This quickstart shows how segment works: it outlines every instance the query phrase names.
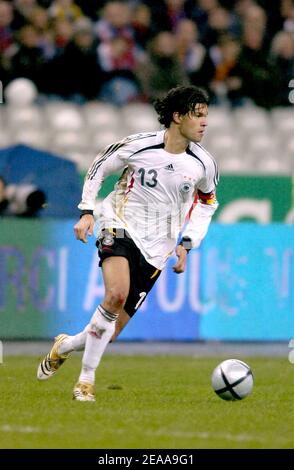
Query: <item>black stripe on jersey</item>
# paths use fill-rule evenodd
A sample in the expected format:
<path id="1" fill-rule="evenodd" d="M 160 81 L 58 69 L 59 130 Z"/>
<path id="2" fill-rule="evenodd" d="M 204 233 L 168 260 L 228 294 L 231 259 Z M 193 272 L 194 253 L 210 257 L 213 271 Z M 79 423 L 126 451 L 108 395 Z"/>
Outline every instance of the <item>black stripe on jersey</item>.
<path id="1" fill-rule="evenodd" d="M 191 151 L 189 147 L 186 149 L 186 153 L 187 153 L 195 158 L 200 162 L 206 172 L 206 168 L 202 160 L 195 154 Z"/>
<path id="2" fill-rule="evenodd" d="M 219 177 L 218 166 L 215 160 L 210 153 L 205 150 L 201 145 L 196 142 L 194 143 L 209 156 L 213 162 L 215 169 L 215 175 L 214 182 L 216 187 L 219 181 Z"/>
<path id="3" fill-rule="evenodd" d="M 157 149 L 164 148 L 164 144 L 163 142 L 161 143 L 156 145 L 145 147 L 135 152 L 131 155 L 130 155 L 129 159 L 130 158 L 135 155 L 144 151 L 153 149 Z"/>
<path id="4" fill-rule="evenodd" d="M 97 163 L 102 160 L 102 159 L 108 152 L 112 150 L 115 145 L 116 144 L 112 144 L 108 146 L 107 146 L 105 150 L 100 156 L 99 160 L 95 160 L 89 169 L 87 175 L 90 180 L 91 175 L 94 170 Z"/>
<path id="5" fill-rule="evenodd" d="M 154 137 L 158 134 L 156 133 L 151 133 L 147 134 L 137 134 L 133 137 L 130 136 L 125 139 L 127 143 L 128 142 L 132 142 L 136 140 L 141 140 L 145 138 Z"/>
<path id="6" fill-rule="evenodd" d="M 219 181 L 219 176 L 218 167 L 214 159 L 213 160 L 213 161 L 215 169 L 215 176 L 214 181 L 216 187 Z"/>
<path id="7" fill-rule="evenodd" d="M 120 148 L 126 144 L 121 142 L 120 142 L 115 144 L 114 144 L 105 151 L 97 161 L 96 159 L 96 161 L 91 168 L 88 173 L 88 179 L 92 180 L 97 172 L 102 163 L 110 156 L 116 151 Z"/>
<path id="8" fill-rule="evenodd" d="M 110 156 L 116 151 L 118 150 L 125 145 L 129 143 L 133 142 L 137 140 L 142 140 L 142 139 L 156 136 L 156 133 L 151 133 L 146 135 L 138 134 L 134 137 L 133 138 L 129 137 L 123 140 L 113 144 L 107 147 L 103 154 L 101 155 L 99 159 L 94 162 L 92 166 L 89 170 L 88 173 L 87 178 L 91 180 L 93 179 L 102 163 Z"/>

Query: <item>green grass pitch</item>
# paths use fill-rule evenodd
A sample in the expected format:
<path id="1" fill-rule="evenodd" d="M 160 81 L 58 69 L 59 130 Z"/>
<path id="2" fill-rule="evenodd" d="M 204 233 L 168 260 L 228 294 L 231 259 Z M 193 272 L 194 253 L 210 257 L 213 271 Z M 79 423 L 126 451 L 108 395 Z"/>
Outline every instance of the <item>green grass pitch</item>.
<path id="1" fill-rule="evenodd" d="M 293 424 L 294 406 L 294 368 L 286 358 L 243 358 L 252 368 L 255 380 L 253 393 L 244 400 L 236 402 L 225 402 L 214 393 L 210 385 L 211 373 L 215 366 L 224 359 L 180 356 L 105 356 L 97 372 L 95 403 L 74 402 L 71 398 L 72 388 L 80 371 L 80 357 L 74 354 L 62 367 L 56 376 L 45 382 L 37 382 L 36 371 L 40 357 L 7 357 L 0 367 L 0 448 L 45 448 L 146 449 L 167 448 L 171 449 L 254 448 L 294 448 L 294 428 Z"/>

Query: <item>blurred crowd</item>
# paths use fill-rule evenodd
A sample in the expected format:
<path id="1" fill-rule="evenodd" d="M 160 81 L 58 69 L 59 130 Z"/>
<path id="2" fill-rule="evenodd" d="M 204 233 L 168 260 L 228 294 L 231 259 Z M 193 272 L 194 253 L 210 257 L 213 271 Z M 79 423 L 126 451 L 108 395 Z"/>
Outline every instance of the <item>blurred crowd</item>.
<path id="1" fill-rule="evenodd" d="M 119 105 L 135 101 L 150 101 L 161 96 L 173 86 L 190 83 L 207 88 L 214 104 L 226 102 L 233 106 L 241 106 L 247 99 L 264 108 L 289 105 L 289 81 L 294 78 L 294 0 L 131 0 L 127 1 L 113 0 L 108 1 L 96 0 L 0 0 L 0 79 L 4 85 L 18 77 L 27 77 L 35 83 L 40 93 L 82 103 L 90 99 L 99 99 Z"/>

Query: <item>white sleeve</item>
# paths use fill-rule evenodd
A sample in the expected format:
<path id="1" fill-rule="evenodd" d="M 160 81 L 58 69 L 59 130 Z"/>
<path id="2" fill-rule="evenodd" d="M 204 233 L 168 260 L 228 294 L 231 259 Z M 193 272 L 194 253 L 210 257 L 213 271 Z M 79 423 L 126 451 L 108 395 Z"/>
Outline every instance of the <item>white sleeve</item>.
<path id="1" fill-rule="evenodd" d="M 211 164 L 207 171 L 205 177 L 200 182 L 198 186 L 198 200 L 191 213 L 190 218 L 182 234 L 182 238 L 188 237 L 191 240 L 190 245 L 191 248 L 197 248 L 207 233 L 212 217 L 218 206 L 218 204 L 215 193 L 215 189 L 218 182 L 218 172 L 216 163 L 211 160 Z"/>
<path id="2" fill-rule="evenodd" d="M 191 248 L 197 248 L 205 236 L 208 230 L 212 217 L 218 206 L 218 204 L 215 198 L 212 199 L 212 202 L 208 203 L 207 202 L 203 203 L 200 198 L 197 203 L 192 210 L 190 218 L 182 234 L 182 238 L 187 237 L 191 240 Z"/>
<path id="3" fill-rule="evenodd" d="M 93 211 L 95 206 L 95 201 L 104 180 L 106 176 L 122 171 L 129 163 L 129 157 L 138 151 L 142 148 L 146 147 L 146 142 L 155 138 L 157 133 L 147 133 L 145 134 L 137 134 L 129 136 L 119 142 L 110 145 L 100 153 L 97 156 L 93 162 L 87 173 L 84 183 L 82 195 L 82 199 L 78 207 L 80 210 Z"/>
<path id="4" fill-rule="evenodd" d="M 121 171 L 126 166 L 126 162 L 123 157 L 124 153 L 120 153 L 121 143 L 109 145 L 102 153 L 98 154 L 93 163 L 89 169 L 85 178 L 82 195 L 82 199 L 78 206 L 79 210 L 94 210 L 96 197 L 106 176 Z"/>

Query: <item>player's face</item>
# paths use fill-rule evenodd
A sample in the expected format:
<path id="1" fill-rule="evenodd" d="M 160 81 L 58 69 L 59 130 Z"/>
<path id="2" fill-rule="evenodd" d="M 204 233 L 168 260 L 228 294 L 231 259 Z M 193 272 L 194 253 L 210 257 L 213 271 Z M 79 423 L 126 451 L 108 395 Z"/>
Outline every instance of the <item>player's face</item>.
<path id="1" fill-rule="evenodd" d="M 207 125 L 208 108 L 209 107 L 205 104 L 200 103 L 195 106 L 195 110 L 181 117 L 180 121 L 179 130 L 183 137 L 188 140 L 194 142 L 200 142 L 203 136 Z"/>

